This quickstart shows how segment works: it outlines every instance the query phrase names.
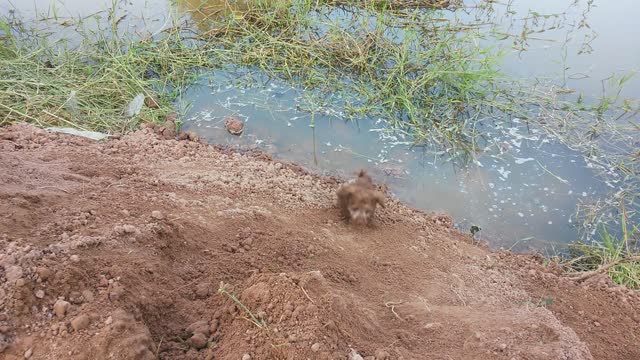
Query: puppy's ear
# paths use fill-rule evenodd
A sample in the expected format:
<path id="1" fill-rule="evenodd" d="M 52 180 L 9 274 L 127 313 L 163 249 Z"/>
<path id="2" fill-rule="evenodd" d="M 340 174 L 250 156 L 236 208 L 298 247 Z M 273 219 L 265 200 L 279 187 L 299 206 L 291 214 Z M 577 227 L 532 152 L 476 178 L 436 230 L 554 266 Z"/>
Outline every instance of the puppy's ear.
<path id="1" fill-rule="evenodd" d="M 385 199 L 384 195 L 380 192 L 379 191 L 375 191 L 374 194 L 375 199 L 378 204 L 383 208 L 385 208 Z"/>

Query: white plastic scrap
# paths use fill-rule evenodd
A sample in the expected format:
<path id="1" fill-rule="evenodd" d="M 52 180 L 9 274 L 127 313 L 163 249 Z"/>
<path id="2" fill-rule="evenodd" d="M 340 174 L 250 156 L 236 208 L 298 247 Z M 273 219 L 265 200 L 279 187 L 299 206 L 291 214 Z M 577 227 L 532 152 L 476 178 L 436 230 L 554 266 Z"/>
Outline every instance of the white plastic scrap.
<path id="1" fill-rule="evenodd" d="M 125 116 L 130 118 L 135 116 L 139 114 L 141 110 L 144 103 L 145 96 L 141 93 L 140 93 L 135 96 L 135 97 L 127 106 L 124 111 Z"/>
<path id="2" fill-rule="evenodd" d="M 80 130 L 69 128 L 50 127 L 45 129 L 50 132 L 62 133 L 79 136 L 91 139 L 98 141 L 109 137 L 109 135 L 103 133 L 90 131 Z"/>

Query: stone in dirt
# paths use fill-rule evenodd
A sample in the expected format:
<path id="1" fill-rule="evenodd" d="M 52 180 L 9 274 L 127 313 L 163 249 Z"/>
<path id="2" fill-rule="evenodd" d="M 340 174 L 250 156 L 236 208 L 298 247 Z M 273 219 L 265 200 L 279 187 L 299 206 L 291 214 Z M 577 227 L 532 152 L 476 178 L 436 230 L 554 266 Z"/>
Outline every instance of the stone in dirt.
<path id="1" fill-rule="evenodd" d="M 206 335 L 204 336 L 208 336 L 210 332 L 210 327 L 207 321 L 200 320 L 202 321 L 197 321 L 193 323 L 186 328 L 187 333 L 190 334 L 195 334 L 200 333 Z"/>
<path id="2" fill-rule="evenodd" d="M 36 269 L 36 273 L 37 273 L 39 278 L 43 281 L 46 281 L 51 275 L 51 270 L 45 267 L 39 267 Z"/>
<path id="3" fill-rule="evenodd" d="M 160 220 L 164 219 L 164 216 L 162 212 L 157 210 L 153 211 L 152 210 L 151 217 L 156 220 Z"/>
<path id="4" fill-rule="evenodd" d="M 36 298 L 40 299 L 44 298 L 45 294 L 44 290 L 40 289 L 35 292 L 35 294 Z"/>
<path id="5" fill-rule="evenodd" d="M 251 360 L 251 355 L 247 353 L 246 353 L 242 356 L 242 360 Z"/>
<path id="6" fill-rule="evenodd" d="M 375 359 L 378 360 L 385 360 L 390 359 L 390 356 L 388 352 L 384 350 L 380 349 L 379 349 L 375 351 Z"/>
<path id="7" fill-rule="evenodd" d="M 241 135 L 244 129 L 244 122 L 237 117 L 233 116 L 228 116 L 224 118 L 224 123 L 226 128 L 228 132 L 234 135 Z"/>
<path id="8" fill-rule="evenodd" d="M 320 345 L 321 347 L 320 343 L 315 343 L 311 346 L 311 350 L 314 352 L 316 352 L 320 350 Z"/>
<path id="9" fill-rule="evenodd" d="M 196 290 L 195 293 L 197 298 L 199 299 L 203 299 L 208 297 L 211 293 L 211 285 L 207 283 L 201 283 L 196 286 Z"/>
<path id="10" fill-rule="evenodd" d="M 206 347 L 207 343 L 207 337 L 203 334 L 201 333 L 197 333 L 187 340 L 187 343 L 192 347 L 199 349 Z"/>
<path id="11" fill-rule="evenodd" d="M 85 290 L 81 293 L 85 302 L 91 302 L 94 300 L 94 296 L 91 290 Z"/>
<path id="12" fill-rule="evenodd" d="M 85 314 L 83 314 L 76 317 L 71 321 L 71 325 L 74 330 L 77 331 L 85 329 L 90 325 L 90 317 Z"/>
<path id="13" fill-rule="evenodd" d="M 23 269 L 19 266 L 11 266 L 7 268 L 5 272 L 5 276 L 7 280 L 9 283 L 13 283 L 19 279 L 22 278 L 23 274 Z"/>
<path id="14" fill-rule="evenodd" d="M 9 347 L 10 343 L 8 339 L 5 335 L 0 333 L 0 353 L 4 352 L 8 347 Z"/>
<path id="15" fill-rule="evenodd" d="M 351 349 L 351 351 L 349 355 L 349 360 L 364 360 L 362 356 L 356 351 L 353 349 Z"/>
<path id="16" fill-rule="evenodd" d="M 69 302 L 62 300 L 57 300 L 54 305 L 53 308 L 54 312 L 58 318 L 64 318 L 71 304 Z"/>
<path id="17" fill-rule="evenodd" d="M 33 353 L 33 352 L 32 348 L 29 348 L 24 354 L 24 358 L 27 359 L 31 358 L 31 357 Z"/>

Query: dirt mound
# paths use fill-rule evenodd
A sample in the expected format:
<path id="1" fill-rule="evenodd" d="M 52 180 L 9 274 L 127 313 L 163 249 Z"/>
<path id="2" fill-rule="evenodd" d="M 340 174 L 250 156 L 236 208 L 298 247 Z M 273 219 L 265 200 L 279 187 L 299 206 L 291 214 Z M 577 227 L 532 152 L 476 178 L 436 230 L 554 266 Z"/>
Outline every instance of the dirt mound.
<path id="1" fill-rule="evenodd" d="M 449 217 L 421 213 L 391 199 L 376 215 L 375 227 L 353 227 L 342 222 L 334 201 L 338 180 L 314 176 L 294 165 L 277 162 L 262 154 L 233 152 L 205 145 L 189 136 L 178 142 L 157 129 L 144 129 L 130 135 L 100 143 L 22 125 L 0 129 L 0 261 L 0 355 L 7 359 L 560 359 L 640 359 L 636 343 L 640 323 L 632 308 L 640 303 L 636 293 L 600 289 L 601 283 L 585 288 L 558 277 L 534 259 L 505 254 L 494 254 L 471 244 L 468 237 L 452 229 Z M 591 324 L 589 332 L 571 314 L 579 307 Z M 606 306 L 617 299 L 627 304 L 613 311 Z M 615 352 L 603 351 L 616 341 Z"/>

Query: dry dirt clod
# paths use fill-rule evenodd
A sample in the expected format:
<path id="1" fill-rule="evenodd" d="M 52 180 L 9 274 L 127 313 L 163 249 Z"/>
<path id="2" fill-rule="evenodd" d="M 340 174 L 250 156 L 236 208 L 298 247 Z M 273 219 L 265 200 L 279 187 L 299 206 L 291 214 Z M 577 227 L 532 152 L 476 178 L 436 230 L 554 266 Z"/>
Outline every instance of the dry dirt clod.
<path id="1" fill-rule="evenodd" d="M 36 269 L 36 273 L 37 273 L 39 278 L 43 281 L 46 281 L 51 275 L 51 270 L 45 267 L 39 267 Z"/>
<path id="2" fill-rule="evenodd" d="M 41 299 L 43 299 L 45 295 L 45 294 L 44 290 L 40 289 L 38 289 L 35 293 L 36 298 Z"/>
<path id="3" fill-rule="evenodd" d="M 54 312 L 58 318 L 64 318 L 70 306 L 70 303 L 66 301 L 62 300 L 57 300 L 54 305 L 53 308 Z"/>
<path id="4" fill-rule="evenodd" d="M 316 352 L 320 350 L 320 345 L 321 347 L 320 343 L 315 343 L 311 346 L 311 350 L 314 352 Z"/>
<path id="5" fill-rule="evenodd" d="M 71 255 L 69 259 L 73 262 L 76 263 L 80 261 L 80 259 L 78 255 L 74 254 L 75 255 Z"/>
<path id="6" fill-rule="evenodd" d="M 31 357 L 33 353 L 33 352 L 32 348 L 29 348 L 24 354 L 24 358 L 27 359 L 31 358 Z"/>
<path id="7" fill-rule="evenodd" d="M 206 321 L 200 320 L 202 321 L 197 321 L 193 323 L 186 328 L 186 332 L 191 335 L 201 333 L 199 334 L 203 334 L 207 337 L 210 333 L 210 328 L 208 322 Z"/>
<path id="8" fill-rule="evenodd" d="M 23 271 L 21 267 L 19 266 L 9 266 L 5 271 L 5 276 L 8 282 L 13 283 L 19 279 L 21 279 L 23 275 Z"/>
<path id="9" fill-rule="evenodd" d="M 200 299 L 204 299 L 208 297 L 211 293 L 211 288 L 210 284 L 207 283 L 197 284 L 195 293 L 197 298 Z"/>
<path id="10" fill-rule="evenodd" d="M 378 360 L 385 360 L 390 359 L 390 356 L 388 352 L 384 350 L 380 349 L 379 349 L 375 351 L 375 359 Z"/>
<path id="11" fill-rule="evenodd" d="M 85 314 L 83 314 L 76 317 L 71 321 L 71 325 L 72 327 L 75 331 L 79 331 L 87 328 L 90 324 L 90 317 Z"/>
<path id="12" fill-rule="evenodd" d="M 200 333 L 197 333 L 187 340 L 187 343 L 192 347 L 197 349 L 201 349 L 207 346 L 207 338 L 204 334 Z"/>
<path id="13" fill-rule="evenodd" d="M 93 291 L 87 290 L 83 290 L 81 294 L 85 302 L 91 302 L 94 300 L 94 296 L 92 292 Z"/>
<path id="14" fill-rule="evenodd" d="M 246 353 L 242 356 L 242 360 L 250 360 L 251 358 L 250 354 Z"/>
<path id="15" fill-rule="evenodd" d="M 155 210 L 153 212 L 152 210 L 151 216 L 153 219 L 160 220 L 164 219 L 164 216 L 161 211 Z"/>
<path id="16" fill-rule="evenodd" d="M 224 118 L 224 123 L 226 128 L 228 132 L 234 135 L 241 135 L 244 129 L 244 122 L 237 117 L 233 116 L 228 116 Z"/>

